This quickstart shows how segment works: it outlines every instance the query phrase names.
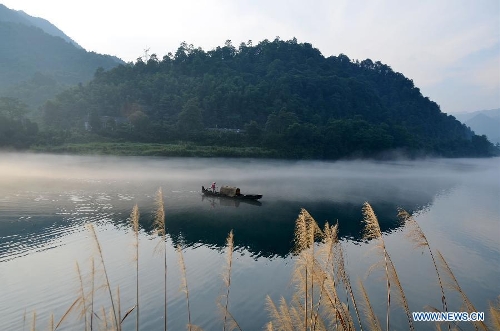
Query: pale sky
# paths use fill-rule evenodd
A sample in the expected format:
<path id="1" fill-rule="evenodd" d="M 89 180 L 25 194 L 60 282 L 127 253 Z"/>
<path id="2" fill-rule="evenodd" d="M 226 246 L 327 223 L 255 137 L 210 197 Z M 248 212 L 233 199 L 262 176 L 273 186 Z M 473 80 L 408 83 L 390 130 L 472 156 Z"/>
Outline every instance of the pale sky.
<path id="1" fill-rule="evenodd" d="M 325 56 L 344 54 L 351 59 L 381 61 L 412 80 L 423 94 L 440 105 L 443 112 L 454 113 L 500 108 L 500 1 L 496 0 L 318 0 L 185 0 L 179 1 L 157 0 L 141 1 L 88 0 L 84 1 L 58 0 L 0 0 L 7 8 L 24 11 L 31 16 L 46 18 L 88 51 L 118 56 L 126 62 L 135 61 L 148 48 L 160 58 L 169 52 L 174 52 L 183 41 L 208 51 L 230 39 L 235 47 L 251 39 L 254 45 L 265 39 L 274 40 L 278 35 L 283 41 L 296 37 L 299 42 L 309 42 Z"/>

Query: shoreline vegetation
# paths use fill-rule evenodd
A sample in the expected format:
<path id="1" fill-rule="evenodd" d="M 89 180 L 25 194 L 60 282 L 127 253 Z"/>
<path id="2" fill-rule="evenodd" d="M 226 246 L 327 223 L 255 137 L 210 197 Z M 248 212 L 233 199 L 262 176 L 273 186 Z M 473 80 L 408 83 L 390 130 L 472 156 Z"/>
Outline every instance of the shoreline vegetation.
<path id="1" fill-rule="evenodd" d="M 86 143 L 66 143 L 58 145 L 35 145 L 24 151 L 36 153 L 67 154 L 78 155 L 99 155 L 122 156 L 153 156 L 176 157 L 221 157 L 275 159 L 316 160 L 324 160 L 319 158 L 299 152 L 291 153 L 284 150 L 261 147 L 226 146 L 200 145 L 192 142 L 162 143 L 122 142 L 88 142 Z M 359 152 L 355 152 L 342 158 L 336 159 L 331 159 L 331 161 L 354 159 L 363 159 L 390 160 L 403 158 L 406 159 L 415 159 L 433 157 L 441 158 L 443 156 L 427 153 L 423 151 L 419 152 L 415 151 L 411 152 L 404 150 L 390 150 L 377 154 L 365 155 Z M 500 156 L 500 151 L 498 155 L 480 156 L 468 156 L 472 158 L 487 158 Z M 445 158 L 458 158 L 462 156 L 448 156 Z M 15 150 L 3 150 L 6 151 L 17 151 Z"/>
<path id="2" fill-rule="evenodd" d="M 440 290 L 436 295 L 440 297 L 442 305 L 438 307 L 410 307 L 396 268 L 386 247 L 376 214 L 369 203 L 365 202 L 362 209 L 365 241 L 375 241 L 376 258 L 369 270 L 378 269 L 383 276 L 384 287 L 387 295 L 385 302 L 372 302 L 361 279 L 354 286 L 346 269 L 346 258 L 342 243 L 338 238 L 338 224 L 332 225 L 326 223 L 321 229 L 315 219 L 303 208 L 295 221 L 294 248 L 291 253 L 294 258 L 294 267 L 292 280 L 294 291 L 289 302 L 283 296 L 277 303 L 268 296 L 261 307 L 269 312 L 269 321 L 263 329 L 270 331 L 321 330 L 395 330 L 394 315 L 406 316 L 409 331 L 416 328 L 410 311 L 448 312 L 455 311 L 477 312 L 477 310 L 462 289 L 449 266 L 440 252 L 432 247 L 414 217 L 402 209 L 398 210 L 398 218 L 404 226 L 407 239 L 432 260 Z M 70 318 L 76 318 L 81 330 L 110 330 L 121 331 L 124 320 L 135 318 L 135 331 L 140 330 L 139 307 L 143 310 L 149 308 L 142 304 L 139 289 L 140 279 L 139 258 L 140 249 L 138 238 L 141 216 L 136 204 L 129 218 L 134 240 L 134 259 L 136 270 L 135 284 L 111 284 L 107 274 L 103 250 L 93 224 L 87 226 L 96 251 L 91 261 L 90 271 L 86 273 L 76 263 L 79 282 L 78 296 L 61 317 L 50 316 L 48 330 L 57 331 Z M 246 330 L 230 312 L 231 277 L 233 265 L 234 238 L 231 230 L 227 238 L 225 250 L 225 264 L 222 268 L 223 293 L 213 301 L 221 312 L 221 330 Z M 159 254 L 165 262 L 164 269 L 164 284 L 158 286 L 159 290 L 164 292 L 164 331 L 167 331 L 167 296 L 168 274 L 166 254 L 166 230 L 168 223 L 165 216 L 164 199 L 160 188 L 156 195 L 156 209 L 154 213 L 154 237 L 158 242 L 152 254 Z M 423 322 L 440 330 L 500 330 L 500 295 L 495 302 L 490 302 L 484 321 L 470 322 Z M 186 329 L 190 331 L 202 330 L 201 326 L 196 324 L 204 321 L 193 321 L 191 317 L 190 293 L 183 254 L 183 247 L 179 244 L 175 250 L 178 257 L 178 266 L 181 272 L 181 290 L 185 295 L 187 315 Z M 120 286 L 136 288 L 135 302 L 120 302 Z M 108 299 L 109 307 L 95 307 L 97 296 Z M 37 326 L 37 314 L 34 310 L 31 319 L 31 330 L 46 330 Z M 30 323 L 29 313 L 24 310 L 23 329 Z M 375 304 L 384 305 L 383 313 L 376 314 L 373 308 Z M 450 297 L 459 298 L 459 302 L 446 299 Z"/>
<path id="3" fill-rule="evenodd" d="M 72 154 L 81 154 L 86 155 L 90 154 L 103 155 L 128 156 L 159 156 L 182 157 L 241 157 L 264 158 L 279 158 L 284 156 L 279 151 L 275 150 L 258 147 L 241 147 L 219 146 L 209 146 L 197 145 L 189 142 L 183 143 L 149 143 L 127 142 L 93 142 L 89 143 L 70 143 L 54 146 L 32 146 L 28 151 L 40 153 L 54 153 L 59 154 L 63 153 Z"/>

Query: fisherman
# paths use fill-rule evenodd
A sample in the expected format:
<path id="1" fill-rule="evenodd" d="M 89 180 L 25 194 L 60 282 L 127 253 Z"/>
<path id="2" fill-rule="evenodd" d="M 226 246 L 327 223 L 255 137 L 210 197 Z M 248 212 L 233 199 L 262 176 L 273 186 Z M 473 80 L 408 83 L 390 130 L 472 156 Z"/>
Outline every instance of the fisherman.
<path id="1" fill-rule="evenodd" d="M 216 186 L 216 182 L 213 182 L 211 186 L 213 194 L 214 192 L 215 194 Z"/>

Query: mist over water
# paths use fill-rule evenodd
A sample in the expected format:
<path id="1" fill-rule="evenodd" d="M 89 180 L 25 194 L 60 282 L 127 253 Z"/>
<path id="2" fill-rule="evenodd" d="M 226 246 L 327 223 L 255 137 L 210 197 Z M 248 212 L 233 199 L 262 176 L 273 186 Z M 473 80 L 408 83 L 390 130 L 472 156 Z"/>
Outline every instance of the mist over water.
<path id="1" fill-rule="evenodd" d="M 234 229 L 236 250 L 235 267 L 234 313 L 245 329 L 261 329 L 268 319 L 264 303 L 265 294 L 270 294 L 275 299 L 290 292 L 289 283 L 293 263 L 290 254 L 293 242 L 294 222 L 301 208 L 306 208 L 320 224 L 339 222 L 340 236 L 345 243 L 350 261 L 366 261 L 349 264 L 353 279 L 366 273 L 364 268 L 374 261 L 363 255 L 371 244 L 362 240 L 362 203 L 368 201 L 376 212 L 397 268 L 415 298 L 414 312 L 435 301 L 432 269 L 426 276 L 410 271 L 421 257 L 412 253 L 413 247 L 404 236 L 404 225 L 397 220 L 397 207 L 414 214 L 429 238 L 441 251 L 454 270 L 465 282 L 463 286 L 474 291 L 475 304 L 486 309 L 488 301 L 500 294 L 500 287 L 494 280 L 500 277 L 500 245 L 497 240 L 500 235 L 500 163 L 498 159 L 433 159 L 414 161 L 405 160 L 388 162 L 352 161 L 327 162 L 242 159 L 79 156 L 5 153 L 0 155 L 0 292 L 5 294 L 0 301 L 0 324 L 17 329 L 25 309 L 42 309 L 36 314 L 47 321 L 51 311 L 64 312 L 74 299 L 76 284 L 73 267 L 76 260 L 88 268 L 91 242 L 84 224 L 95 223 L 107 256 L 112 276 L 127 298 L 133 301 L 131 253 L 131 240 L 128 218 L 134 204 L 138 204 L 141 214 L 141 243 L 144 283 L 141 287 L 143 306 L 155 307 L 142 317 L 145 329 L 154 329 L 162 325 L 160 304 L 163 296 L 147 284 L 161 284 L 161 261 L 152 254 L 156 241 L 152 228 L 155 193 L 159 187 L 163 188 L 173 284 L 169 290 L 171 318 L 172 328 L 184 327 L 185 304 L 178 291 L 178 272 L 173 246 L 180 244 L 185 247 L 186 263 L 194 294 L 194 322 L 206 330 L 221 329 L 215 303 L 221 286 L 220 271 L 223 261 L 222 253 L 228 232 Z M 238 186 L 243 194 L 264 194 L 259 203 L 204 197 L 200 193 L 202 184 L 207 187 L 214 181 L 219 185 Z M 377 298 L 377 280 L 367 287 Z M 7 309 L 6 302 L 14 302 Z"/>

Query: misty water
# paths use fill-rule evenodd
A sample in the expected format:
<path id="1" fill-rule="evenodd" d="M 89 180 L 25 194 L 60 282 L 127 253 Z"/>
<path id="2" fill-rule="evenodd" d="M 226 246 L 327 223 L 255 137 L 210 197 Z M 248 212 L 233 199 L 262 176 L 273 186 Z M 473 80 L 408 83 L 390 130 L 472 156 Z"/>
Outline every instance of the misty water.
<path id="1" fill-rule="evenodd" d="M 442 253 L 463 289 L 477 309 L 488 314 L 489 303 L 500 295 L 500 159 L 437 159 L 383 162 L 353 161 L 331 162 L 238 159 L 162 158 L 41 155 L 7 153 L 0 155 L 0 330 L 30 329 L 35 311 L 37 329 L 47 329 L 51 314 L 57 322 L 79 295 L 80 284 L 75 266 L 78 262 L 86 289 L 90 288 L 90 273 L 92 256 L 97 267 L 96 286 L 103 284 L 102 272 L 94 242 L 85 224 L 91 223 L 95 226 L 113 291 L 120 287 L 121 309 L 124 313 L 135 304 L 135 270 L 133 236 L 128 219 L 133 206 L 137 204 L 141 213 L 139 238 L 140 322 L 142 330 L 163 330 L 163 256 L 153 253 L 159 241 L 152 228 L 156 191 L 161 186 L 164 196 L 167 228 L 168 326 L 170 330 L 185 330 L 188 316 L 175 249 L 178 244 L 183 248 L 189 291 L 192 323 L 206 330 L 221 330 L 222 322 L 216 302 L 224 292 L 222 274 L 225 262 L 225 241 L 229 231 L 234 230 L 235 244 L 229 310 L 243 330 L 261 330 L 270 319 L 264 302 L 267 294 L 277 303 L 281 297 L 290 298 L 294 288 L 291 282 L 294 259 L 292 254 L 294 222 L 303 207 L 321 224 L 339 222 L 339 233 L 346 256 L 346 267 L 359 299 L 357 280 L 363 280 L 380 321 L 385 321 L 385 283 L 377 270 L 368 275 L 369 267 L 380 259 L 373 249 L 375 243 L 362 240 L 362 205 L 366 200 L 371 204 L 379 219 L 388 251 L 399 274 L 411 311 L 423 311 L 425 306 L 441 307 L 441 298 L 434 267 L 427 251 L 421 248 L 416 249 L 406 235 L 408 231 L 397 219 L 397 208 L 403 208 L 415 216 L 434 250 Z M 243 193 L 264 195 L 259 203 L 202 197 L 201 185 L 209 186 L 213 180 L 219 185 L 239 186 Z M 408 329 L 402 309 L 395 305 L 391 312 L 391 324 L 398 329 Z M 101 288 L 95 296 L 95 311 L 110 310 L 109 295 Z M 75 308 L 59 329 L 84 328 Z M 458 295 L 448 292 L 449 311 L 461 311 L 462 304 Z M 135 329 L 135 313 L 124 321 L 125 330 Z M 434 326 L 425 322 L 416 323 L 416 329 L 425 330 Z M 459 324 L 466 330 L 471 325 Z"/>

